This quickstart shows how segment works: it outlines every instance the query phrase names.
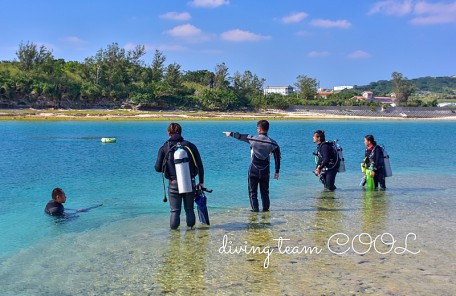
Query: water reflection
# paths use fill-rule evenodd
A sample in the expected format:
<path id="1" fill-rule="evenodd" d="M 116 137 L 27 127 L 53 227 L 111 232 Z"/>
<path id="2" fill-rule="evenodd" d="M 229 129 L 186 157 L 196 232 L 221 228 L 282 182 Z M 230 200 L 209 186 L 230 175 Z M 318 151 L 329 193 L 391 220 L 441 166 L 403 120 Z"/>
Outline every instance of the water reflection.
<path id="1" fill-rule="evenodd" d="M 246 293 L 262 294 L 266 293 L 274 294 L 280 292 L 280 282 L 272 266 L 277 264 L 271 255 L 270 260 L 267 260 L 268 254 L 264 252 L 255 252 L 250 254 L 246 254 L 245 257 L 248 262 L 245 266 L 246 269 L 245 288 Z M 276 244 L 273 229 L 271 222 L 272 216 L 270 212 L 263 212 L 259 213 L 251 213 L 248 217 L 248 222 L 246 226 L 245 236 L 245 240 L 249 246 L 258 247 L 257 250 L 265 251 L 267 252 L 273 249 Z"/>
<path id="2" fill-rule="evenodd" d="M 329 237 L 330 237 L 334 234 L 342 231 L 343 219 L 343 212 L 347 210 L 343 208 L 343 203 L 342 199 L 337 198 L 336 192 L 328 192 L 324 191 L 317 194 L 315 198 L 315 206 L 316 210 L 314 218 L 312 222 L 314 229 L 313 234 L 312 232 L 313 240 L 315 245 L 325 245 Z"/>
<path id="3" fill-rule="evenodd" d="M 386 195 L 385 191 L 370 191 L 366 190 L 363 194 L 362 210 L 361 215 L 361 231 L 372 235 L 377 234 L 381 234 L 386 231 L 386 225 L 388 217 L 388 199 Z"/>
<path id="4" fill-rule="evenodd" d="M 163 260 L 155 276 L 159 292 L 162 293 L 168 293 L 181 295 L 184 294 L 199 294 L 205 290 L 205 282 L 204 278 L 207 268 L 207 262 L 208 252 L 207 247 L 209 232 L 205 230 L 189 230 L 184 232 L 176 231 L 170 231 L 169 236 L 165 241 L 168 243 L 165 250 Z"/>

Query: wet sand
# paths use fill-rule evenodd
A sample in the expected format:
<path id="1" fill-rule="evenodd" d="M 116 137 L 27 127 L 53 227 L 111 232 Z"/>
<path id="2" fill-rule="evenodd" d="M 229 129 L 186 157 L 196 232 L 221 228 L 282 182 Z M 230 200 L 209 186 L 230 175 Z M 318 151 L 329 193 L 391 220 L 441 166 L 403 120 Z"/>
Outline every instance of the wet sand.
<path id="1" fill-rule="evenodd" d="M 104 109 L 96 110 L 91 109 L 87 110 L 77 110 L 51 109 L 47 110 L 29 109 L 5 109 L 0 111 L 0 120 L 23 120 L 40 121 L 63 120 L 79 120 L 83 121 L 104 120 L 129 120 L 158 121 L 181 120 L 257 120 L 263 118 L 274 120 L 368 120 L 456 120 L 456 116 L 432 118 L 431 116 L 427 118 L 382 117 L 342 115 L 308 111 L 304 112 L 290 112 L 274 109 L 257 112 L 215 112 L 193 111 L 137 111 L 121 109 L 113 110 Z"/>

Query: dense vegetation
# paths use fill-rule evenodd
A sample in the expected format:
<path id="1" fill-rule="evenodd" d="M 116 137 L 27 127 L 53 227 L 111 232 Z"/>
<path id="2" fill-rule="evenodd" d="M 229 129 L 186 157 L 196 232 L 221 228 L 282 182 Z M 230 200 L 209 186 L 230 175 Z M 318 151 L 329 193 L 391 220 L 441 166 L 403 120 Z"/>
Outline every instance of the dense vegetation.
<path id="1" fill-rule="evenodd" d="M 441 100 L 456 100 L 456 77 L 450 77 L 425 77 L 408 80 L 414 88 L 413 97 L 414 99 Z M 380 96 L 386 96 L 395 90 L 393 80 L 388 81 L 386 80 L 379 80 L 381 81 L 373 82 L 364 86 L 356 86 L 353 88 L 357 91 L 364 91 L 369 90 Z"/>
<path id="2" fill-rule="evenodd" d="M 38 47 L 35 43 L 20 43 L 17 53 L 17 60 L 0 62 L 0 107 L 7 108 L 23 107 L 46 108 L 117 108 L 160 109 L 235 110 L 245 110 L 267 108 L 286 108 L 291 105 L 357 105 L 374 103 L 358 102 L 351 99 L 355 95 L 359 95 L 365 89 L 373 90 L 376 95 L 387 94 L 394 90 L 401 95 L 400 103 L 410 103 L 409 99 L 418 88 L 420 92 L 445 93 L 449 98 L 455 96 L 456 80 L 448 77 L 445 83 L 440 78 L 415 81 L 406 79 L 399 73 L 394 72 L 392 81 L 378 82 L 346 92 L 336 93 L 325 99 L 317 96 L 317 80 L 303 75 L 298 75 L 294 84 L 298 90 L 295 94 L 284 96 L 276 94 L 263 96 L 264 79 L 248 71 L 243 73 L 237 72 L 230 76 L 228 67 L 223 63 L 216 65 L 214 70 L 183 71 L 178 63 L 165 64 L 166 58 L 163 52 L 157 50 L 149 65 L 144 60 L 145 46 L 138 46 L 132 50 L 127 51 L 114 42 L 105 49 L 100 49 L 94 56 L 86 58 L 84 62 L 68 61 L 54 58 L 51 52 L 44 46 Z"/>

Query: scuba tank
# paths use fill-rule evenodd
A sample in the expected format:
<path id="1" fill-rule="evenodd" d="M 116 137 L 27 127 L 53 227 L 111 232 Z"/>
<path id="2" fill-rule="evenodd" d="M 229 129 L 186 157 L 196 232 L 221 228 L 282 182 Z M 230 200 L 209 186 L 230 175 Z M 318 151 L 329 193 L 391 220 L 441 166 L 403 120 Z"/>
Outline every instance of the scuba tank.
<path id="1" fill-rule="evenodd" d="M 341 146 L 337 143 L 338 140 L 335 141 L 335 145 L 338 161 L 339 159 L 339 163 L 338 172 L 344 172 L 346 171 L 345 167 L 345 164 L 343 155 L 342 150 L 343 150 Z"/>
<path id="2" fill-rule="evenodd" d="M 392 176 L 392 172 L 390 162 L 389 156 L 385 149 L 383 145 L 381 147 L 383 151 L 384 159 L 385 177 L 390 177 Z"/>
<path id="3" fill-rule="evenodd" d="M 188 153 L 179 145 L 174 153 L 174 161 L 176 173 L 177 182 L 178 186 L 178 190 L 180 194 L 184 193 L 188 193 L 193 191 L 192 180 L 190 172 Z"/>

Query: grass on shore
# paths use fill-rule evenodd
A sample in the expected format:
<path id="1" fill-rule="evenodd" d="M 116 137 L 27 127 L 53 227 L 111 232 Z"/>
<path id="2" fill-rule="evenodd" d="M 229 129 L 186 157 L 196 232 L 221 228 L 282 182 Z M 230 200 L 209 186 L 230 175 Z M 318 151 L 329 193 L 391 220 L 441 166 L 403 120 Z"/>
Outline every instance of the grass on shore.
<path id="1" fill-rule="evenodd" d="M 283 115 L 274 113 L 262 112 L 257 113 L 227 112 L 182 111 L 139 111 L 120 109 L 111 110 L 103 109 L 72 110 L 54 109 L 47 109 L 43 110 L 33 109 L 5 109 L 0 111 L 0 120 L 13 120 L 36 121 L 55 121 L 74 120 L 89 121 L 100 120 L 120 121 L 124 120 L 155 121 L 184 120 L 257 120 L 262 118 L 275 119 L 290 119 Z"/>

